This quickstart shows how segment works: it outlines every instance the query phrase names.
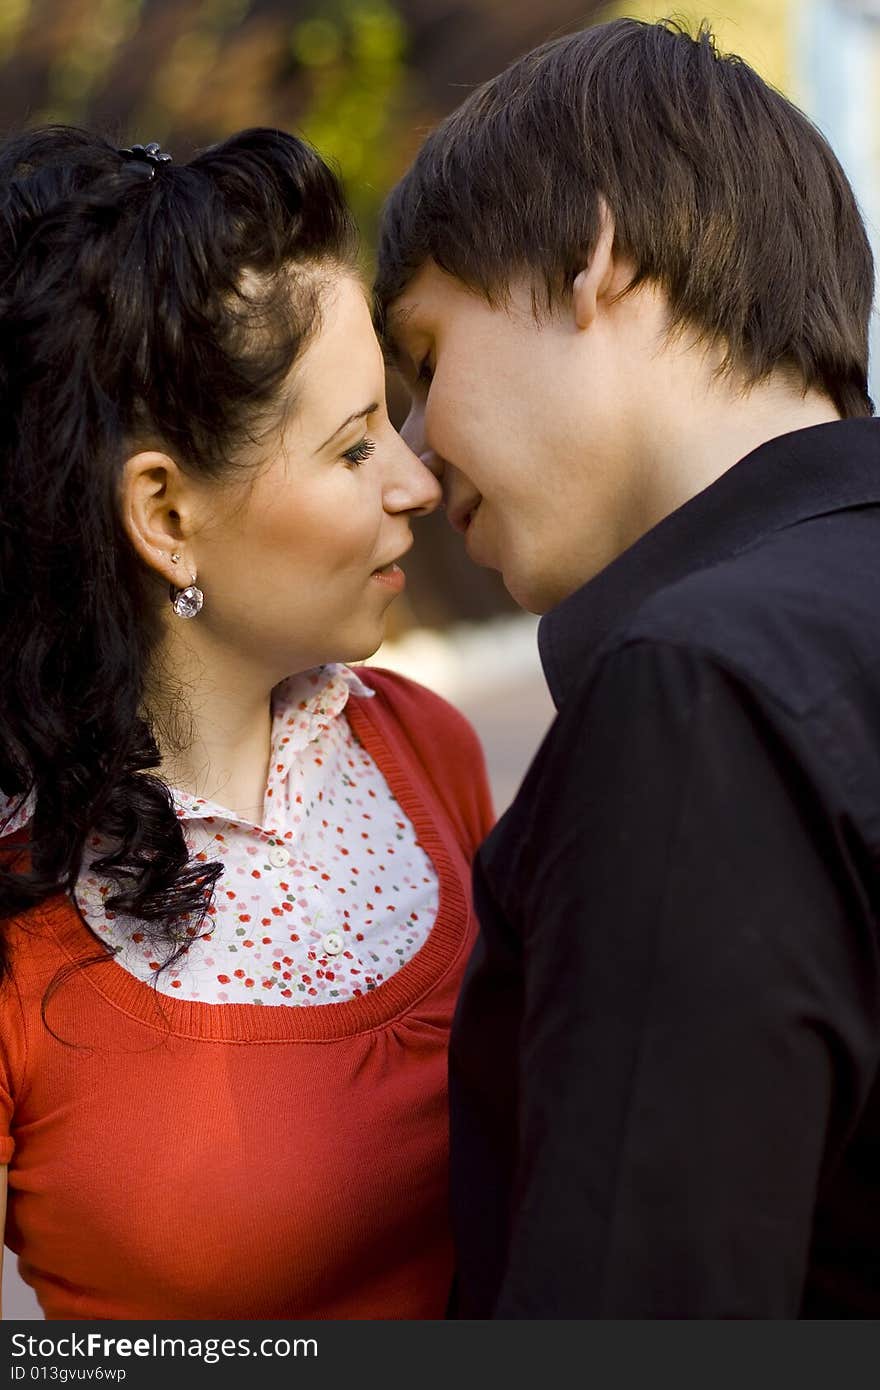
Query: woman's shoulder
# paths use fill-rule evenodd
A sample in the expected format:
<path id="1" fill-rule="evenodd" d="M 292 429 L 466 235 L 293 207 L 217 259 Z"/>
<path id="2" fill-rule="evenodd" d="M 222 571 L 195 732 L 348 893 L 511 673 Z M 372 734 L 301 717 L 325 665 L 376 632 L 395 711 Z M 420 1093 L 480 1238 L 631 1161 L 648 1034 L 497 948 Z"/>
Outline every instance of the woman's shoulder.
<path id="1" fill-rule="evenodd" d="M 472 851 L 487 834 L 494 821 L 492 798 L 483 750 L 476 733 L 465 715 L 440 695 L 408 677 L 384 668 L 358 668 L 358 674 L 373 691 L 376 698 L 362 698 L 359 702 L 365 718 L 379 724 L 389 745 L 399 750 L 404 740 L 419 768 L 457 820 L 462 822 L 463 840 Z"/>
<path id="2" fill-rule="evenodd" d="M 357 675 L 380 699 L 380 708 L 384 707 L 391 716 L 407 726 L 408 732 L 416 734 L 420 731 L 426 736 L 435 738 L 439 734 L 469 747 L 479 747 L 478 738 L 472 726 L 463 713 L 441 695 L 416 681 L 395 671 L 379 667 L 357 667 Z"/>
<path id="3" fill-rule="evenodd" d="M 0 927 L 6 968 L 0 989 L 12 989 L 21 997 L 41 993 L 47 981 L 68 958 L 61 937 L 76 919 L 76 914 L 68 898 L 64 896 L 39 905 L 6 920 Z"/>

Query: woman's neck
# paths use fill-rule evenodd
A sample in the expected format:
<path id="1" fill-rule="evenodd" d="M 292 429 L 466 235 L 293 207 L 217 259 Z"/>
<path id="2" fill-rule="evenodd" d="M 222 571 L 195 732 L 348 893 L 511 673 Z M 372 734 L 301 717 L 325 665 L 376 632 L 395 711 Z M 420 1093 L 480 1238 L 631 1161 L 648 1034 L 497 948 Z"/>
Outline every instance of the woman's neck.
<path id="1" fill-rule="evenodd" d="M 244 659 L 206 662 L 189 635 L 172 630 L 155 658 L 151 674 L 149 708 L 163 760 L 157 774 L 171 787 L 214 802 L 250 820 L 259 821 L 262 817 L 271 745 L 271 678 L 263 671 L 255 672 Z"/>

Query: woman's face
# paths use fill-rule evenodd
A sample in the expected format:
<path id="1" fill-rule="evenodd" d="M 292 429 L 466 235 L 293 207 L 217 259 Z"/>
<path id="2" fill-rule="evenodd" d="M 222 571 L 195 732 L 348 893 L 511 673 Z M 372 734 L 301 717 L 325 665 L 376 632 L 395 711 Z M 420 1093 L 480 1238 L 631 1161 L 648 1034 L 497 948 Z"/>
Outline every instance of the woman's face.
<path id="1" fill-rule="evenodd" d="M 256 472 L 222 485 L 196 483 L 193 534 L 186 544 L 186 559 L 196 566 L 206 605 L 191 625 L 200 625 L 198 640 L 246 662 L 267 668 L 273 679 L 325 662 L 359 660 L 372 654 L 383 640 L 386 611 L 406 582 L 396 563 L 412 545 L 410 518 L 433 510 L 440 498 L 440 485 L 393 429 L 386 411 L 384 364 L 361 285 L 351 276 L 341 272 L 323 296 L 320 328 L 291 373 L 289 418 L 268 462 Z"/>

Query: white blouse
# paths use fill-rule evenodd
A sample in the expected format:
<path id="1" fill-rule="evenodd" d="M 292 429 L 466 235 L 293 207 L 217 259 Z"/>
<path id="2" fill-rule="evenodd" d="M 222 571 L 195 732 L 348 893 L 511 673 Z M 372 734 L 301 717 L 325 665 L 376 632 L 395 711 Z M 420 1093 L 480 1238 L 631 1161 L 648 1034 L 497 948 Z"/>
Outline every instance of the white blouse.
<path id="1" fill-rule="evenodd" d="M 290 677 L 273 690 L 271 756 L 262 815 L 258 825 L 220 805 L 171 788 L 190 853 L 202 861 L 222 861 L 224 867 L 201 935 L 191 927 L 187 951 L 174 965 L 156 973 L 162 954 L 148 942 L 143 922 L 105 909 L 104 900 L 114 887 L 91 866 L 111 846 L 96 835 L 90 838 L 76 892 L 77 903 L 93 931 L 116 952 L 117 963 L 161 992 L 199 1002 L 298 1005 L 338 1003 L 378 987 L 418 951 L 433 925 L 438 905 L 437 874 L 380 770 L 353 734 L 344 712 L 349 697 L 371 698 L 372 692 L 349 667 L 330 665 Z M 4 834 L 28 820 L 27 807 L 5 823 Z"/>

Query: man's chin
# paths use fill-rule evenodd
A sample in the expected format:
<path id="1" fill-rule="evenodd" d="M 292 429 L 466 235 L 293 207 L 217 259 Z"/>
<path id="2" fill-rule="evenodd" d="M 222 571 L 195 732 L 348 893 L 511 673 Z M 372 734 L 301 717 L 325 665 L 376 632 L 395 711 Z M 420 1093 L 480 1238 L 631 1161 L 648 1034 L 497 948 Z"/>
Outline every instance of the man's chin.
<path id="1" fill-rule="evenodd" d="M 548 611 L 554 604 L 554 600 L 549 600 L 541 592 L 538 584 L 521 575 L 509 574 L 502 569 L 501 574 L 505 587 L 513 600 L 523 610 L 539 616 Z"/>
<path id="2" fill-rule="evenodd" d="M 558 581 L 554 582 L 552 577 L 538 571 L 529 571 L 527 567 L 516 569 L 512 566 L 500 570 L 505 587 L 513 600 L 521 609 L 539 616 L 548 612 L 565 599 L 574 589 L 561 586 Z"/>
<path id="3" fill-rule="evenodd" d="M 536 568 L 532 570 L 527 563 L 521 564 L 505 560 L 497 548 L 491 548 L 490 538 L 478 529 L 474 531 L 468 530 L 466 537 L 466 548 L 469 559 L 478 567 L 495 571 L 500 574 L 505 587 L 513 600 L 521 609 L 539 616 L 550 610 L 567 595 L 558 592 L 546 575 Z"/>

